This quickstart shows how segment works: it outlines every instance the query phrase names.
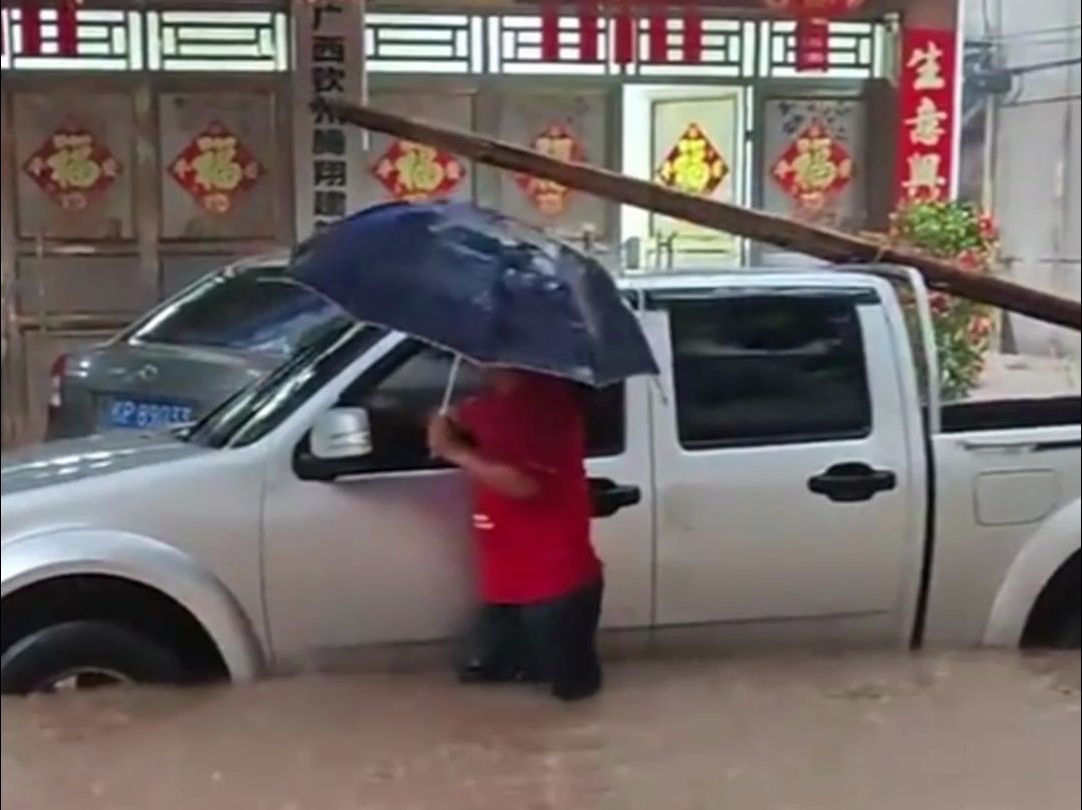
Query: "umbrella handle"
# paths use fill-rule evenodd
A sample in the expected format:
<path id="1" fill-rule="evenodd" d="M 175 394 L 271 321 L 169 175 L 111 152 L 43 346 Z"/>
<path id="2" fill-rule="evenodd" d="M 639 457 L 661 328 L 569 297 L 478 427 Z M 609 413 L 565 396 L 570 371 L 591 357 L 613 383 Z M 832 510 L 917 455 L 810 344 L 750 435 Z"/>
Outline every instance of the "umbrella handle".
<path id="1" fill-rule="evenodd" d="M 440 414 L 445 415 L 448 413 L 454 388 L 457 378 L 462 359 L 462 355 L 454 354 L 440 408 Z"/>

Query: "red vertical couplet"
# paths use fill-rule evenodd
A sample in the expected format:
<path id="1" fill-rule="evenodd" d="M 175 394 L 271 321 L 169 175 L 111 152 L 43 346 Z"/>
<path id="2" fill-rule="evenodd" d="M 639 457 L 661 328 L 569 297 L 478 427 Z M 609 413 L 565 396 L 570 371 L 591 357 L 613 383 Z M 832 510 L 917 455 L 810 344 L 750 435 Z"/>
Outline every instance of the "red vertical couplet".
<path id="1" fill-rule="evenodd" d="M 631 6 L 631 0 L 616 0 L 613 28 L 613 59 L 617 64 L 626 65 L 635 62 L 636 41 L 636 22 Z"/>
<path id="2" fill-rule="evenodd" d="M 829 21 L 822 18 L 806 17 L 802 16 L 797 19 L 795 30 L 795 68 L 801 72 L 827 71 L 829 63 Z"/>
<path id="3" fill-rule="evenodd" d="M 559 27 L 560 15 L 560 5 L 552 0 L 548 0 L 542 5 L 541 14 L 541 62 L 557 62 L 560 58 Z"/>
<path id="4" fill-rule="evenodd" d="M 581 0 L 579 15 L 579 30 L 580 34 L 579 47 L 579 57 L 582 62 L 599 62 L 599 44 L 600 22 L 598 0 Z"/>
<path id="5" fill-rule="evenodd" d="M 701 62 L 703 49 L 703 22 L 700 10 L 697 4 L 697 0 L 686 0 L 683 19 L 683 62 L 693 64 Z"/>
<path id="6" fill-rule="evenodd" d="M 897 180 L 897 197 L 898 201 L 946 199 L 951 195 L 955 154 L 955 102 L 957 91 L 955 32 L 950 30 L 905 28 L 901 38 L 899 93 L 899 132 L 896 168 Z"/>
<path id="7" fill-rule="evenodd" d="M 62 56 L 76 56 L 78 52 L 78 9 L 76 0 L 61 0 L 57 10 L 57 43 L 58 53 Z"/>
<path id="8" fill-rule="evenodd" d="M 40 55 L 42 51 L 42 25 L 40 4 L 35 0 L 29 0 L 21 5 L 20 13 L 21 54 L 32 56 Z"/>

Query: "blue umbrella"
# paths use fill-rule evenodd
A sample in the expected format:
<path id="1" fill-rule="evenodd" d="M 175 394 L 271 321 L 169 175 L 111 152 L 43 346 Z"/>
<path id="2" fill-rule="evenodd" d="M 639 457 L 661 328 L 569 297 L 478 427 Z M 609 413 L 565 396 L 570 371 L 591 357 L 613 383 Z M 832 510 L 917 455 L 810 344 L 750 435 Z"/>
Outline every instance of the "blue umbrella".
<path id="1" fill-rule="evenodd" d="M 298 249 L 291 268 L 294 276 L 360 320 L 385 326 L 447 349 L 476 363 L 525 368 L 600 388 L 638 374 L 657 375 L 658 367 L 638 322 L 609 275 L 596 260 L 529 227 L 494 212 L 463 203 L 393 203 L 366 209 L 334 225 Z"/>

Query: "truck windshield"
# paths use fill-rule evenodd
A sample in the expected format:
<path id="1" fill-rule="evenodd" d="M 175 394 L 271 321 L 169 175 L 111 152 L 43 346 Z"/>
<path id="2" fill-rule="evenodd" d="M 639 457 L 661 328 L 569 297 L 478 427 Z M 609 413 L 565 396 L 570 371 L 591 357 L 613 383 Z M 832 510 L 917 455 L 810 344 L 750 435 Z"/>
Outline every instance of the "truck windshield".
<path id="1" fill-rule="evenodd" d="M 244 445 L 248 444 L 267 434 L 313 394 L 333 378 L 355 358 L 386 333 L 384 328 L 368 325 L 336 323 L 275 370 L 234 395 L 209 413 L 184 436 L 187 441 L 209 447 L 223 447 L 241 432 Z"/>

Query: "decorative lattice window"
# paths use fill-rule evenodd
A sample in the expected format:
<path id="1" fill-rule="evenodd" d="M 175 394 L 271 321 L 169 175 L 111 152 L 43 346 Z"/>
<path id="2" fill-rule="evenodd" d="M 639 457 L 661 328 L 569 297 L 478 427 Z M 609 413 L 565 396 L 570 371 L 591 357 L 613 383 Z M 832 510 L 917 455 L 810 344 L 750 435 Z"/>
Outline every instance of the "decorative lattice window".
<path id="1" fill-rule="evenodd" d="M 602 23 L 598 32 L 597 53 L 602 57 L 597 61 L 583 61 L 580 22 L 577 17 L 565 16 L 558 19 L 560 62 L 545 61 L 542 52 L 541 18 L 537 16 L 518 15 L 488 17 L 488 73 L 518 74 L 533 73 L 564 75 L 604 75 L 615 70 L 604 57 L 609 51 L 610 33 Z"/>
<path id="2" fill-rule="evenodd" d="M 796 65 L 795 21 L 770 21 L 761 23 L 760 34 L 762 45 L 760 52 L 760 73 L 763 77 L 838 78 L 869 78 L 882 75 L 883 29 L 881 25 L 865 22 L 830 22 L 830 30 L 827 70 L 820 72 L 797 72 Z"/>
<path id="3" fill-rule="evenodd" d="M 683 53 L 684 21 L 675 11 L 665 28 L 665 60 L 649 60 L 651 36 L 647 19 L 636 20 L 634 58 L 628 65 L 616 65 L 611 55 L 616 23 L 611 17 L 598 19 L 595 44 L 584 49 L 581 18 L 569 14 L 558 19 L 558 60 L 543 58 L 541 16 L 525 14 L 370 13 L 365 20 L 364 44 L 368 68 L 372 73 L 620 76 L 648 79 L 710 78 L 744 80 L 759 78 L 866 78 L 883 75 L 886 32 L 882 23 L 831 21 L 827 71 L 797 72 L 794 21 L 754 21 L 719 17 L 703 17 L 694 60 Z M 42 8 L 41 53 L 31 56 L 22 52 L 20 8 L 3 8 L 4 51 L 0 63 L 4 69 L 43 70 L 287 72 L 291 63 L 290 15 L 282 11 L 256 10 L 241 11 L 162 9 L 143 11 L 101 8 L 95 5 L 78 9 L 77 56 L 61 56 L 58 49 L 56 9 Z"/>
<path id="4" fill-rule="evenodd" d="M 710 76 L 740 78 L 754 75 L 754 66 L 755 24 L 734 19 L 707 18 L 702 20 L 701 51 L 697 60 L 692 62 L 686 60 L 682 48 L 683 20 L 675 18 L 668 20 L 666 38 L 668 59 L 664 62 L 652 63 L 642 57 L 649 52 L 648 20 L 639 20 L 637 35 L 637 52 L 640 57 L 632 72 L 642 76 L 671 77 Z"/>
<path id="5" fill-rule="evenodd" d="M 457 74 L 484 72 L 484 51 L 483 22 L 480 18 L 463 15 L 399 14 L 371 13 L 366 17 L 365 46 L 367 68 L 372 72 L 400 73 L 409 72 Z"/>
<path id="6" fill-rule="evenodd" d="M 4 8 L 0 13 L 0 24 L 3 30 L 3 54 L 0 58 L 0 66 L 4 69 L 35 70 L 93 70 L 112 71 L 141 70 L 144 65 L 140 13 L 132 11 L 99 9 L 79 9 L 77 16 L 76 38 L 78 53 L 73 56 L 60 55 L 56 8 L 41 8 L 41 45 L 39 54 L 26 55 L 22 35 L 22 11 L 18 8 Z"/>
<path id="7" fill-rule="evenodd" d="M 146 14 L 148 62 L 149 69 L 168 71 L 205 71 L 270 72 L 289 70 L 289 28 L 287 15 L 283 13 L 252 11 L 239 12 L 217 11 L 151 11 Z"/>

